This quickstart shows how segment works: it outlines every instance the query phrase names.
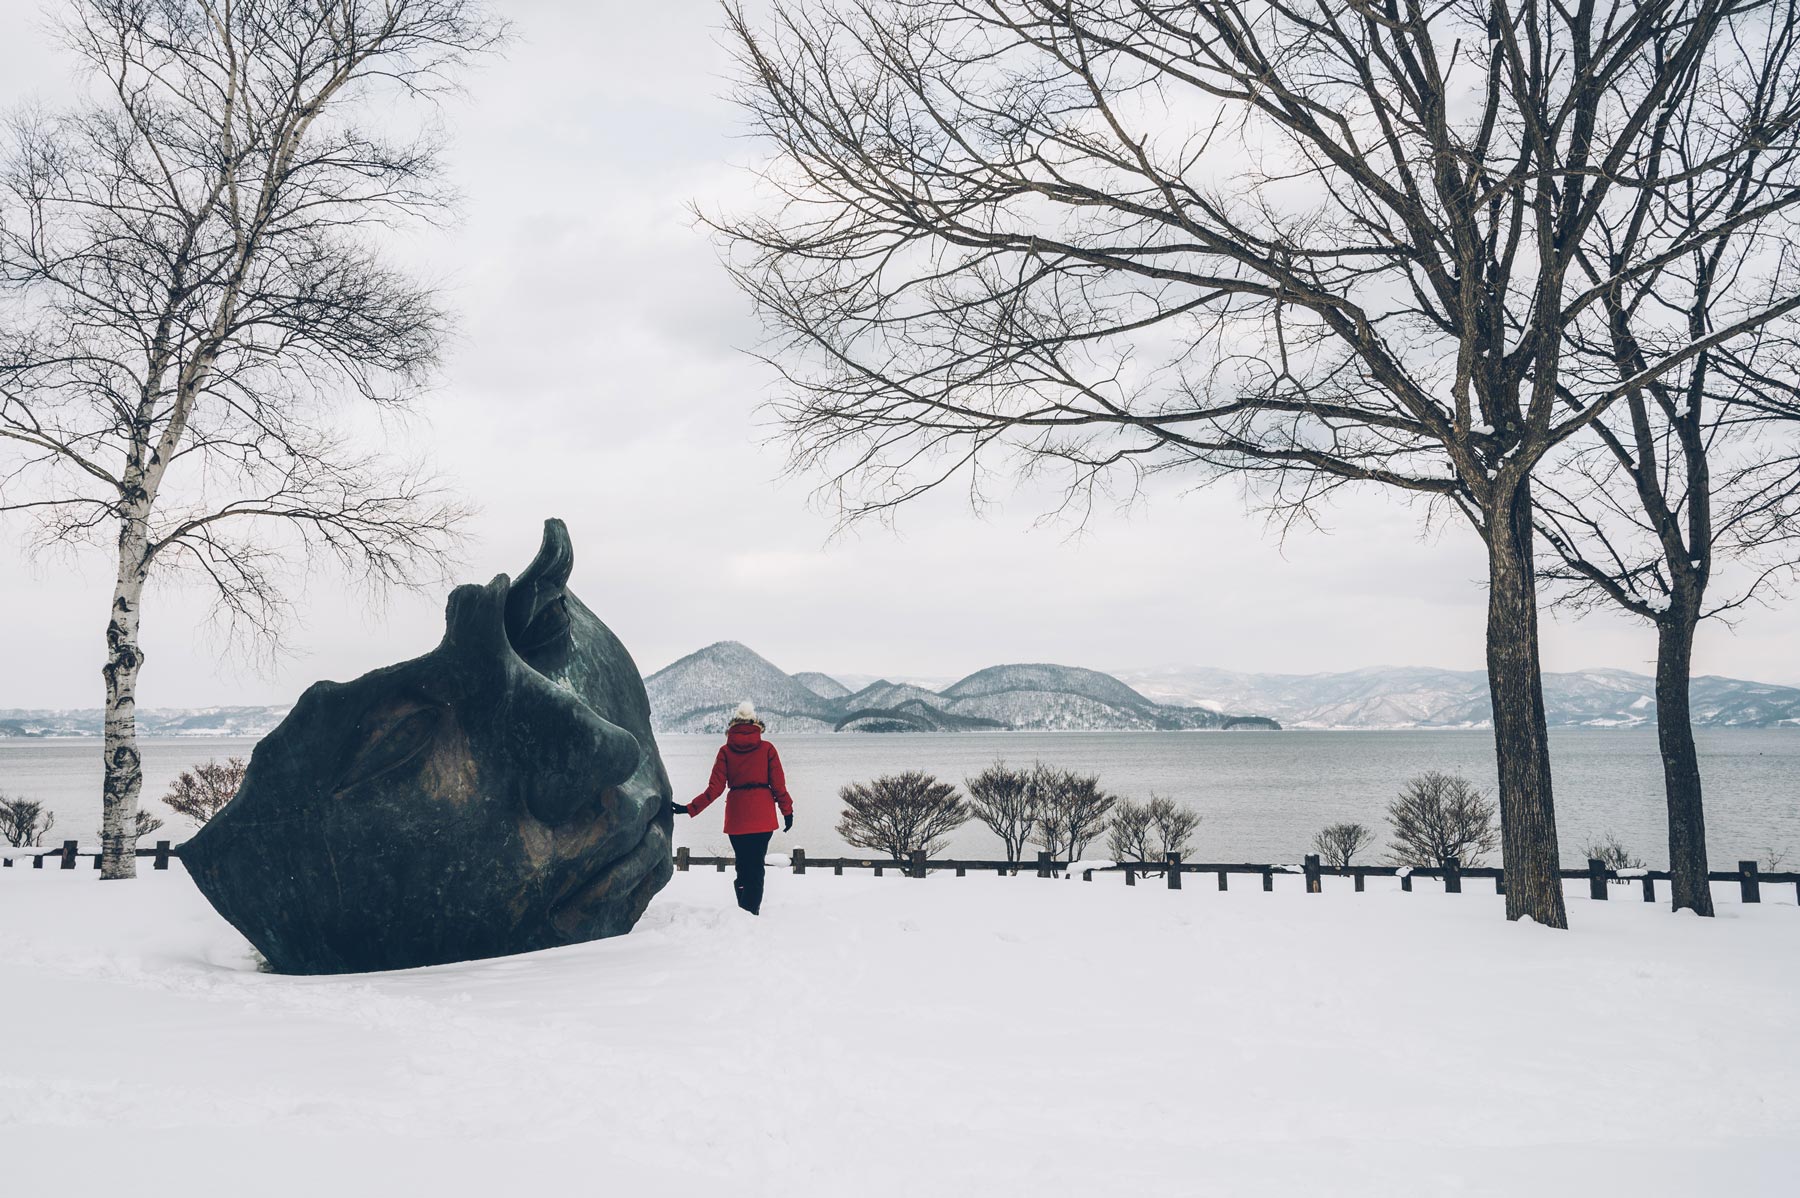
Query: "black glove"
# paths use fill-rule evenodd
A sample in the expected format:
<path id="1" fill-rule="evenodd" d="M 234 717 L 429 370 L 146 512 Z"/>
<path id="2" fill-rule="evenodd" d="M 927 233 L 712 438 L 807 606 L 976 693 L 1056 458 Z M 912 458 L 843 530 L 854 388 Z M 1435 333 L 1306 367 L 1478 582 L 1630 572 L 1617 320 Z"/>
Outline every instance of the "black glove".
<path id="1" fill-rule="evenodd" d="M 783 831 L 787 832 L 791 831 L 793 824 L 793 816 L 791 812 L 783 815 Z"/>
<path id="2" fill-rule="evenodd" d="M 681 814 L 687 814 L 689 810 L 688 806 L 684 804 L 675 803 L 671 801 L 668 806 L 670 814 L 680 813 Z"/>

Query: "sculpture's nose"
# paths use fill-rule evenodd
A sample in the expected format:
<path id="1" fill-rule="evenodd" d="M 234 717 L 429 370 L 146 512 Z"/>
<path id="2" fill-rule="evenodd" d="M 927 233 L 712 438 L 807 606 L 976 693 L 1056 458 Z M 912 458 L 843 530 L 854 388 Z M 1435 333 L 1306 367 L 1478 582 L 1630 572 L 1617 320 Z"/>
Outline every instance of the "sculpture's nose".
<path id="1" fill-rule="evenodd" d="M 529 779 L 523 799 L 532 817 L 551 827 L 604 814 L 601 796 L 632 776 L 642 758 L 642 749 L 632 734 L 603 718 L 579 699 L 527 668 L 514 671 L 507 709 L 507 751 L 518 777 Z"/>

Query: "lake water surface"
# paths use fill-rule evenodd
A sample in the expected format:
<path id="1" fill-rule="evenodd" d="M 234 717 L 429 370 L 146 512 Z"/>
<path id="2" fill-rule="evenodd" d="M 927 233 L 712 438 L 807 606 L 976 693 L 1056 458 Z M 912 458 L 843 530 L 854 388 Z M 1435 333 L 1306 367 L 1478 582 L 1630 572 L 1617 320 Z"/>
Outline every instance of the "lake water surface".
<path id="1" fill-rule="evenodd" d="M 1018 766 L 1037 760 L 1096 773 L 1112 792 L 1143 799 L 1155 792 L 1190 804 L 1203 813 L 1195 856 L 1208 860 L 1296 862 L 1319 826 L 1354 819 L 1384 834 L 1383 807 L 1409 776 L 1432 768 L 1464 774 L 1491 789 L 1495 784 L 1491 733 L 1473 730 L 1372 732 L 1017 732 L 891 735 L 799 734 L 776 737 L 797 805 L 796 831 L 775 841 L 778 850 L 798 844 L 817 856 L 847 852 L 834 833 L 840 785 L 906 769 L 921 769 L 958 784 L 998 757 Z M 1654 730 L 1565 729 L 1552 733 L 1558 823 L 1566 866 L 1577 866 L 1583 839 L 1610 830 L 1654 866 L 1666 865 L 1662 784 Z M 1707 791 L 1708 845 L 1715 869 L 1786 850 L 1789 869 L 1800 855 L 1800 730 L 1707 730 L 1698 734 Z M 99 740 L 8 740 L 0 741 L 0 792 L 45 800 L 59 815 L 54 839 L 96 840 L 99 824 Z M 187 823 L 156 802 L 180 770 L 211 757 L 248 756 L 253 740 L 237 738 L 168 738 L 144 741 L 147 804 L 170 821 L 162 834 L 178 841 L 188 833 Z M 670 734 L 658 739 L 679 802 L 703 789 L 720 737 Z M 726 851 L 718 806 L 694 820 L 677 819 L 677 841 L 701 853 Z M 960 856 L 998 856 L 998 841 L 984 828 L 974 824 L 957 833 L 949 848 Z"/>

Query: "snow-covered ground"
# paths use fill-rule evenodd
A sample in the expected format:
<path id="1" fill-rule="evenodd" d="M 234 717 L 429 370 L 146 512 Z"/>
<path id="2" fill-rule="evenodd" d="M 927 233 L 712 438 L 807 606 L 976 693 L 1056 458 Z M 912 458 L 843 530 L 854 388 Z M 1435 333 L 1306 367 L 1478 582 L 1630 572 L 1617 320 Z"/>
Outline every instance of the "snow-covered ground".
<path id="1" fill-rule="evenodd" d="M 1504 923 L 1494 895 L 1328 891 L 1186 888 L 1066 880 L 773 874 L 763 919 L 732 910 L 726 875 L 679 874 L 631 937 L 523 957 L 379 976 L 292 979 L 257 972 L 248 946 L 206 906 L 179 870 L 106 885 L 87 872 L 14 870 L 0 879 L 0 1190 L 18 1194 L 321 1195 L 577 1195 L 1436 1194 L 1792 1194 L 1800 1191 L 1800 920 L 1789 886 L 1746 908 L 1723 886 L 1716 921 L 1674 917 L 1620 886 L 1605 905 L 1571 895 L 1572 933 Z"/>

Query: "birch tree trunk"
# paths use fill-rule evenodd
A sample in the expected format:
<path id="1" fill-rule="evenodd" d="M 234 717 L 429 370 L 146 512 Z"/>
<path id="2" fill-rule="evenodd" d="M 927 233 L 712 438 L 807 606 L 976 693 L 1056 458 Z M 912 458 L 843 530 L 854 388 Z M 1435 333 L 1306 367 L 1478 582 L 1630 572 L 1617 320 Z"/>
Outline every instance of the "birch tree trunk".
<path id="1" fill-rule="evenodd" d="M 1498 771 L 1507 919 L 1530 918 L 1543 926 L 1567 928 L 1567 919 L 1560 878 L 1547 730 L 1540 670 L 1530 482 L 1527 477 L 1509 488 L 1497 481 L 1487 520 L 1490 586 L 1486 647 Z"/>
<path id="2" fill-rule="evenodd" d="M 107 657 L 102 671 L 105 684 L 102 848 L 101 879 L 135 878 L 135 834 L 142 783 L 142 772 L 135 714 L 138 677 L 144 658 L 139 642 L 141 598 L 148 570 L 147 502 L 139 500 L 122 511 L 115 582 L 106 633 Z"/>

